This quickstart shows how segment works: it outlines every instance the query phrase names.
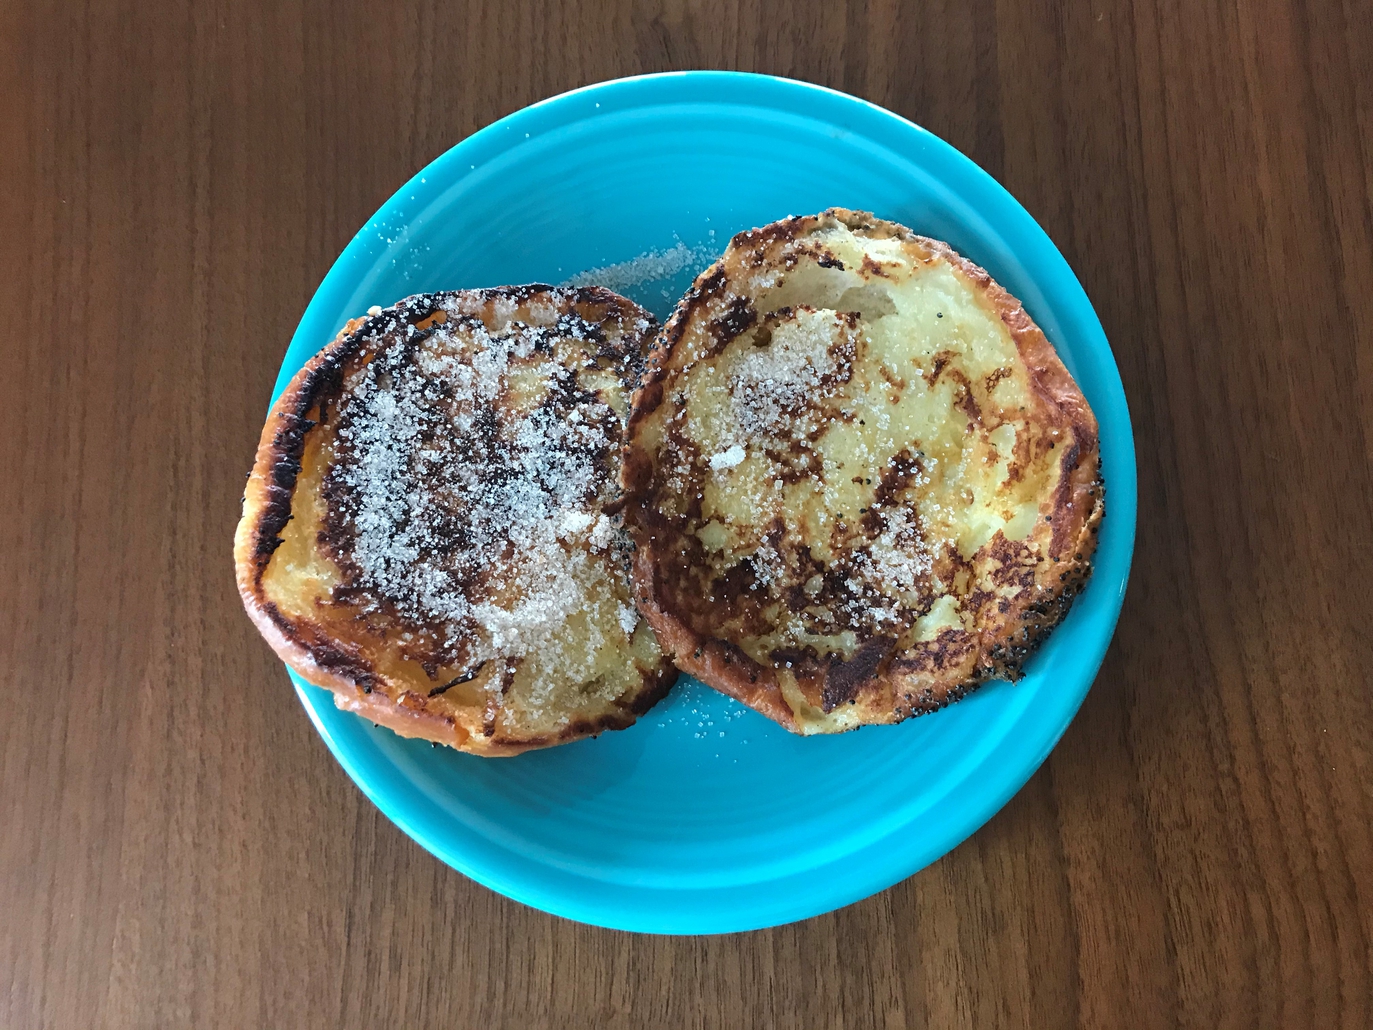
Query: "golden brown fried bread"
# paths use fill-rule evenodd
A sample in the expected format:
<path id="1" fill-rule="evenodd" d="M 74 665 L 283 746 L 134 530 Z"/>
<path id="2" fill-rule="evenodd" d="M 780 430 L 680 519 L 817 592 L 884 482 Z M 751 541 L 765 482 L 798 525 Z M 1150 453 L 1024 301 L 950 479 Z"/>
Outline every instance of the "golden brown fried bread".
<path id="1" fill-rule="evenodd" d="M 1047 339 L 1012 296 L 946 245 L 865 213 L 834 209 L 816 216 L 791 218 L 735 236 L 722 258 L 699 277 L 658 338 L 634 402 L 625 463 L 626 519 L 637 546 L 633 577 L 638 605 L 679 667 L 799 733 L 837 732 L 865 724 L 890 723 L 944 706 L 987 678 L 1016 678 L 1027 655 L 1062 618 L 1087 576 L 1104 505 L 1095 417 Z"/>
<path id="2" fill-rule="evenodd" d="M 618 521 L 620 455 L 629 391 L 656 323 L 643 309 L 602 288 L 561 289 L 533 286 L 420 295 L 353 321 L 296 376 L 270 412 L 247 488 L 235 545 L 238 584 L 248 613 L 280 656 L 307 680 L 334 691 L 337 705 L 399 732 L 483 755 L 507 755 L 629 725 L 666 692 L 675 673 L 632 604 L 627 575 L 630 544 Z"/>

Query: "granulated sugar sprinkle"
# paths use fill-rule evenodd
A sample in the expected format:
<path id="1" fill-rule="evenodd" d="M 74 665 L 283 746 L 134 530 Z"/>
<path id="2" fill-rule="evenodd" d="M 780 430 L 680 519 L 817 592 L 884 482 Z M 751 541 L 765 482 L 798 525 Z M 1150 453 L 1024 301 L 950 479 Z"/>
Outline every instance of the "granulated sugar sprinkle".
<path id="1" fill-rule="evenodd" d="M 385 599 L 402 614 L 443 628 L 446 647 L 464 646 L 463 661 L 529 654 L 581 604 L 592 536 L 605 546 L 598 494 L 605 465 L 620 439 L 618 415 L 593 395 L 577 389 L 573 372 L 533 350 L 538 334 L 517 322 L 501 333 L 467 325 L 439 327 L 415 347 L 393 342 L 356 374 L 339 412 L 338 447 L 342 459 L 333 468 L 328 491 L 352 533 L 348 558 L 356 567 L 358 584 Z M 509 392 L 516 373 L 526 391 L 533 374 L 547 396 L 531 410 L 510 411 Z"/>
<path id="2" fill-rule="evenodd" d="M 709 265 L 717 254 L 715 248 L 702 245 L 690 247 L 679 241 L 669 250 L 651 250 L 629 260 L 586 270 L 567 279 L 562 285 L 569 287 L 600 285 L 619 293 L 655 281 L 665 279 L 687 270 L 695 274 Z"/>
<path id="3" fill-rule="evenodd" d="M 732 366 L 730 375 L 731 401 L 735 421 L 742 439 L 792 432 L 798 428 L 790 416 L 805 407 L 810 397 L 825 380 L 845 373 L 853 355 L 853 344 L 846 334 L 848 329 L 843 317 L 832 311 L 799 308 L 773 328 L 769 346 L 745 348 Z"/>

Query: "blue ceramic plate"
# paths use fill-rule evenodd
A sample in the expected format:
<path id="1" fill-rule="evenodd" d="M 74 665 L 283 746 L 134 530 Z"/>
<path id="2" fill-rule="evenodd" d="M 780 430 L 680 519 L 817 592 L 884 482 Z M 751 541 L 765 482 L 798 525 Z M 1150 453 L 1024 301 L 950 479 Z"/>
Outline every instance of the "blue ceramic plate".
<path id="1" fill-rule="evenodd" d="M 1094 577 L 1066 620 L 1030 663 L 1020 684 L 989 684 L 952 708 L 896 726 L 803 740 L 689 679 L 630 730 L 511 759 L 485 760 L 403 739 L 335 709 L 328 693 L 297 681 L 298 694 L 330 749 L 371 800 L 418 843 L 461 872 L 511 898 L 570 919 L 622 929 L 664 933 L 715 933 L 770 926 L 823 913 L 882 890 L 944 855 L 992 816 L 1043 762 L 1077 710 L 1103 659 L 1121 606 L 1134 541 L 1136 489 L 1132 434 L 1121 381 L 1099 321 L 1069 266 L 1031 216 L 986 173 L 937 137 L 876 106 L 817 86 L 754 75 L 693 71 L 620 80 L 578 90 L 526 108 L 475 134 L 437 159 L 390 199 L 347 247 L 314 296 L 286 354 L 277 391 L 348 318 L 419 291 L 568 279 L 590 268 L 663 318 L 695 272 L 734 232 L 834 205 L 865 209 L 951 243 L 1016 295 L 1055 344 L 1099 417 L 1108 502 Z"/>

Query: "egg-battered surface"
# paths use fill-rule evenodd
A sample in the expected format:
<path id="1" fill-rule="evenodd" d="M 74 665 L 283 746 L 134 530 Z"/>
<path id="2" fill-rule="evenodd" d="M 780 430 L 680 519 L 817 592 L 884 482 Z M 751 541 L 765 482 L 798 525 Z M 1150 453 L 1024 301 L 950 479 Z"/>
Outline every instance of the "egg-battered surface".
<path id="1" fill-rule="evenodd" d="M 1016 678 L 1026 656 L 1064 616 L 1088 574 L 1104 504 L 1095 417 L 1051 345 L 1015 299 L 948 246 L 862 212 L 833 209 L 817 216 L 787 219 L 735 237 L 721 260 L 700 276 L 656 342 L 631 414 L 625 469 L 626 519 L 637 544 L 633 579 L 640 608 L 679 667 L 800 733 L 836 732 L 864 724 L 893 722 L 945 705 L 987 678 Z"/>
<path id="2" fill-rule="evenodd" d="M 630 544 L 619 522 L 619 470 L 629 392 L 656 324 L 648 313 L 606 289 L 529 286 L 420 295 L 354 321 L 298 374 L 271 411 L 247 487 L 235 547 L 238 582 L 248 612 L 279 655 L 308 680 L 334 691 L 337 705 L 400 732 L 486 755 L 509 754 L 626 726 L 664 694 L 675 674 L 631 600 L 627 570 Z"/>

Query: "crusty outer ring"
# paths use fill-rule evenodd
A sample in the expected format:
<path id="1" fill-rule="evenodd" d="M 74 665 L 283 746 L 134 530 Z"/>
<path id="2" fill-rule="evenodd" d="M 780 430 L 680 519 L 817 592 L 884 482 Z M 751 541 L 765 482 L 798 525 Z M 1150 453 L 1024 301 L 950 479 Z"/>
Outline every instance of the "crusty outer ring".
<path id="1" fill-rule="evenodd" d="M 364 663 L 334 662 L 334 669 L 323 664 L 292 623 L 265 597 L 261 579 L 270 560 L 272 540 L 280 530 L 265 517 L 274 506 L 289 505 L 294 486 L 285 490 L 273 477 L 279 465 L 299 460 L 300 449 L 291 454 L 290 433 L 310 411 L 322 391 L 361 344 L 374 319 L 350 319 L 335 339 L 300 368 L 272 407 L 262 431 L 243 499 L 243 515 L 235 531 L 234 558 L 237 585 L 249 618 L 278 656 L 307 682 L 332 691 L 336 705 L 406 737 L 428 740 L 487 757 L 507 757 L 610 730 L 626 728 L 668 693 L 678 673 L 664 657 L 655 680 L 636 693 L 634 703 L 606 714 L 600 720 L 576 720 L 557 733 L 528 738 L 517 743 L 488 737 L 465 728 L 421 693 L 406 690 L 397 700 L 380 690 L 364 691 L 358 682 L 369 673 Z M 601 302 L 625 303 L 621 297 L 599 287 L 586 287 L 578 291 Z M 517 288 L 522 298 L 554 288 L 536 284 Z M 482 291 L 467 291 L 474 297 L 504 291 Z"/>
<path id="2" fill-rule="evenodd" d="M 1052 553 L 1067 556 L 1057 564 L 1041 568 L 1035 582 L 1048 592 L 1034 602 L 1051 609 L 1035 615 L 1027 611 L 1031 601 L 1024 590 L 999 626 L 1025 622 L 1026 636 L 989 663 L 967 669 L 964 676 L 931 685 L 920 673 L 896 670 L 887 662 L 858 690 L 851 707 L 859 724 L 891 723 L 946 706 L 989 679 L 1018 677 L 1022 662 L 1067 614 L 1072 600 L 1090 574 L 1099 525 L 1104 513 L 1104 489 L 1100 472 L 1098 428 L 1094 414 L 1050 342 L 1021 305 L 984 270 L 945 244 L 862 212 L 833 207 L 819 215 L 793 217 L 737 236 L 759 248 L 775 237 L 796 238 L 807 234 L 829 216 L 850 227 L 915 242 L 959 268 L 983 293 L 1007 327 L 1027 368 L 1031 386 L 1046 402 L 1064 412 L 1074 440 L 1060 461 L 1073 466 L 1061 481 L 1056 499 Z M 702 307 L 725 281 L 727 253 L 699 275 L 657 338 L 634 398 L 626 436 L 626 458 L 622 473 L 629 508 L 638 513 L 627 521 L 637 546 L 631 573 L 636 602 L 664 649 L 682 670 L 758 711 L 794 732 L 802 731 L 771 667 L 759 664 L 731 642 L 698 633 L 660 600 L 654 544 L 644 526 L 654 520 L 642 503 L 642 493 L 652 476 L 652 460 L 635 446 L 642 423 L 663 403 L 671 358 L 697 308 Z M 984 641 L 978 640 L 974 654 L 984 654 Z M 1071 511 L 1073 518 L 1059 519 L 1060 511 Z"/>

